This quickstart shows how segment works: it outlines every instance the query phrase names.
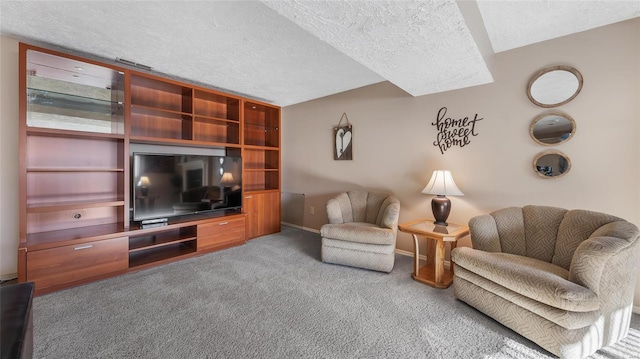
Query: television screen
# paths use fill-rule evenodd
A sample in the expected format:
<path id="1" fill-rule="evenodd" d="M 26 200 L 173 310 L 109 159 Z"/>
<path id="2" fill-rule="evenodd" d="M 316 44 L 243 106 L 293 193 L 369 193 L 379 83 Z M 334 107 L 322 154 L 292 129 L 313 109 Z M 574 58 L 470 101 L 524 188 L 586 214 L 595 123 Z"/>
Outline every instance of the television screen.
<path id="1" fill-rule="evenodd" d="M 209 211 L 234 210 L 239 211 L 242 205 L 242 162 L 240 157 L 227 156 L 138 153 L 133 153 L 132 188 L 133 221 L 140 221 L 200 213 Z"/>

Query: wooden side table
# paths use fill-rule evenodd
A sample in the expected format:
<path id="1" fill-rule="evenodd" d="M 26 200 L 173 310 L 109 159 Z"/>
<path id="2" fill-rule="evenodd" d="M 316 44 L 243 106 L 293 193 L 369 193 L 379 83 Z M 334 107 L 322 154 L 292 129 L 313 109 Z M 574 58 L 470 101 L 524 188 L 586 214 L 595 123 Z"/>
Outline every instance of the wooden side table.
<path id="1" fill-rule="evenodd" d="M 450 248 L 455 249 L 457 240 L 469 234 L 469 227 L 465 225 L 460 225 L 451 223 L 447 226 L 435 225 L 433 220 L 424 219 L 420 219 L 399 225 L 399 230 L 412 235 L 414 240 L 414 272 L 411 274 L 413 279 L 437 288 L 446 288 L 450 286 L 453 280 L 453 263 L 451 261 L 449 270 L 444 268 L 445 242 L 450 243 Z M 419 237 L 423 237 L 427 239 L 427 264 L 420 269 L 419 263 Z"/>

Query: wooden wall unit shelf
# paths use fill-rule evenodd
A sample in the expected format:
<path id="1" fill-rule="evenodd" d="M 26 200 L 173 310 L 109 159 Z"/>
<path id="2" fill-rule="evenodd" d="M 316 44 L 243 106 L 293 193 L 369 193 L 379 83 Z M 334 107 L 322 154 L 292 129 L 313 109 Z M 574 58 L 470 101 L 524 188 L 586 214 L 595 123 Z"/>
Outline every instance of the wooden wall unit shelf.
<path id="1" fill-rule="evenodd" d="M 243 185 L 245 193 L 243 209 L 248 216 L 247 225 L 247 238 L 253 238 L 280 231 L 280 218 L 281 214 L 280 197 L 280 165 L 281 161 L 280 150 L 280 109 L 267 104 L 251 101 L 245 101 L 243 110 L 244 114 Z"/>
<path id="2" fill-rule="evenodd" d="M 19 59 L 20 73 L 20 239 L 18 255 L 19 281 L 35 281 L 36 295 L 245 243 L 246 239 L 280 231 L 280 107 L 185 83 L 20 43 Z M 243 158 L 243 213 L 232 212 L 173 218 L 167 226 L 144 229 L 130 221 L 131 197 L 131 144 L 151 144 L 177 146 L 184 148 L 222 148 L 226 154 Z"/>
<path id="3" fill-rule="evenodd" d="M 210 146 L 235 146 L 240 147 L 240 104 L 242 99 L 237 97 L 206 90 L 164 79 L 159 79 L 149 75 L 134 73 L 131 76 L 131 139 L 147 141 L 184 140 L 186 145 L 196 142 Z"/>
<path id="4" fill-rule="evenodd" d="M 196 225 L 186 225 L 178 228 L 166 229 L 146 234 L 131 236 L 129 240 L 129 267 L 135 267 L 142 266 L 172 259 L 178 257 L 196 252 L 196 246 L 197 238 Z"/>

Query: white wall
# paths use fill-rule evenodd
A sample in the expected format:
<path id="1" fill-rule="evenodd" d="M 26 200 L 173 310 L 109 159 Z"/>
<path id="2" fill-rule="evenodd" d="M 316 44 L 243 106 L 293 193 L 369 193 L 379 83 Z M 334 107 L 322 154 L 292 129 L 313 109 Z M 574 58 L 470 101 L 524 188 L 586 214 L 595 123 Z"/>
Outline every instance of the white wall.
<path id="1" fill-rule="evenodd" d="M 0 256 L 0 279 L 5 280 L 17 277 L 17 251 L 19 238 L 18 190 L 18 41 L 5 37 L 0 37 L 0 174 Z"/>
<path id="2" fill-rule="evenodd" d="M 497 54 L 495 58 L 494 83 L 460 90 L 414 98 L 387 82 L 284 108 L 282 118 L 283 192 L 305 193 L 304 228 L 319 229 L 326 221 L 325 202 L 338 192 L 359 188 L 392 192 L 398 196 L 402 204 L 400 222 L 431 216 L 430 203 L 431 197 L 420 193 L 434 169 L 450 169 L 465 197 L 451 197 L 452 205 L 451 222 L 466 223 L 473 216 L 507 206 L 534 204 L 586 209 L 610 213 L 640 225 L 640 146 L 640 92 L 638 79 L 640 75 L 640 18 Z M 543 68 L 554 65 L 571 65 L 584 75 L 584 87 L 576 99 L 556 109 L 572 116 L 577 123 L 577 132 L 571 140 L 553 148 L 568 154 L 572 163 L 571 171 L 560 179 L 544 179 L 533 172 L 532 159 L 547 147 L 536 144 L 529 136 L 530 121 L 545 110 L 534 105 L 528 100 L 525 90 L 531 75 Z M 438 110 L 444 106 L 448 108 L 448 115 L 456 118 L 477 116 L 484 118 L 475 125 L 478 136 L 472 137 L 470 145 L 450 149 L 443 154 L 432 144 L 436 137 L 435 121 Z M 347 113 L 354 128 L 352 161 L 334 161 L 332 155 L 332 127 L 337 125 L 343 112 Z M 412 251 L 412 239 L 400 232 L 397 245 L 400 250 Z M 640 307 L 640 277 L 636 291 L 635 305 Z M 459 244 L 471 245 L 467 237 Z M 316 213 L 311 216 L 309 207 L 314 207 Z"/>

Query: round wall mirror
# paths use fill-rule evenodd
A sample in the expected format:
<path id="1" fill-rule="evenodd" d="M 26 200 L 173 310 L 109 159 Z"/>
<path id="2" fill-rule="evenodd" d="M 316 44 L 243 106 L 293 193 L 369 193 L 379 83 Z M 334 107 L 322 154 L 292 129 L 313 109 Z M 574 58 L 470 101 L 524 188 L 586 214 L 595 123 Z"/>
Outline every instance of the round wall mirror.
<path id="1" fill-rule="evenodd" d="M 577 69 L 567 66 L 556 66 L 545 68 L 534 75 L 529 82 L 527 89 L 527 94 L 529 98 L 535 105 L 547 108 L 556 107 L 567 103 L 577 96 L 581 90 L 583 83 L 583 78 L 581 74 Z"/>
<path id="2" fill-rule="evenodd" d="M 559 112 L 552 111 L 540 115 L 533 119 L 530 128 L 530 134 L 533 140 L 541 145 L 550 146 L 559 144 L 569 140 L 575 134 L 576 128 L 576 123 L 570 116 Z"/>
<path id="3" fill-rule="evenodd" d="M 549 150 L 541 153 L 536 156 L 533 162 L 534 171 L 540 176 L 546 178 L 558 178 L 568 173 L 571 167 L 571 161 L 564 153 L 553 150 Z"/>

